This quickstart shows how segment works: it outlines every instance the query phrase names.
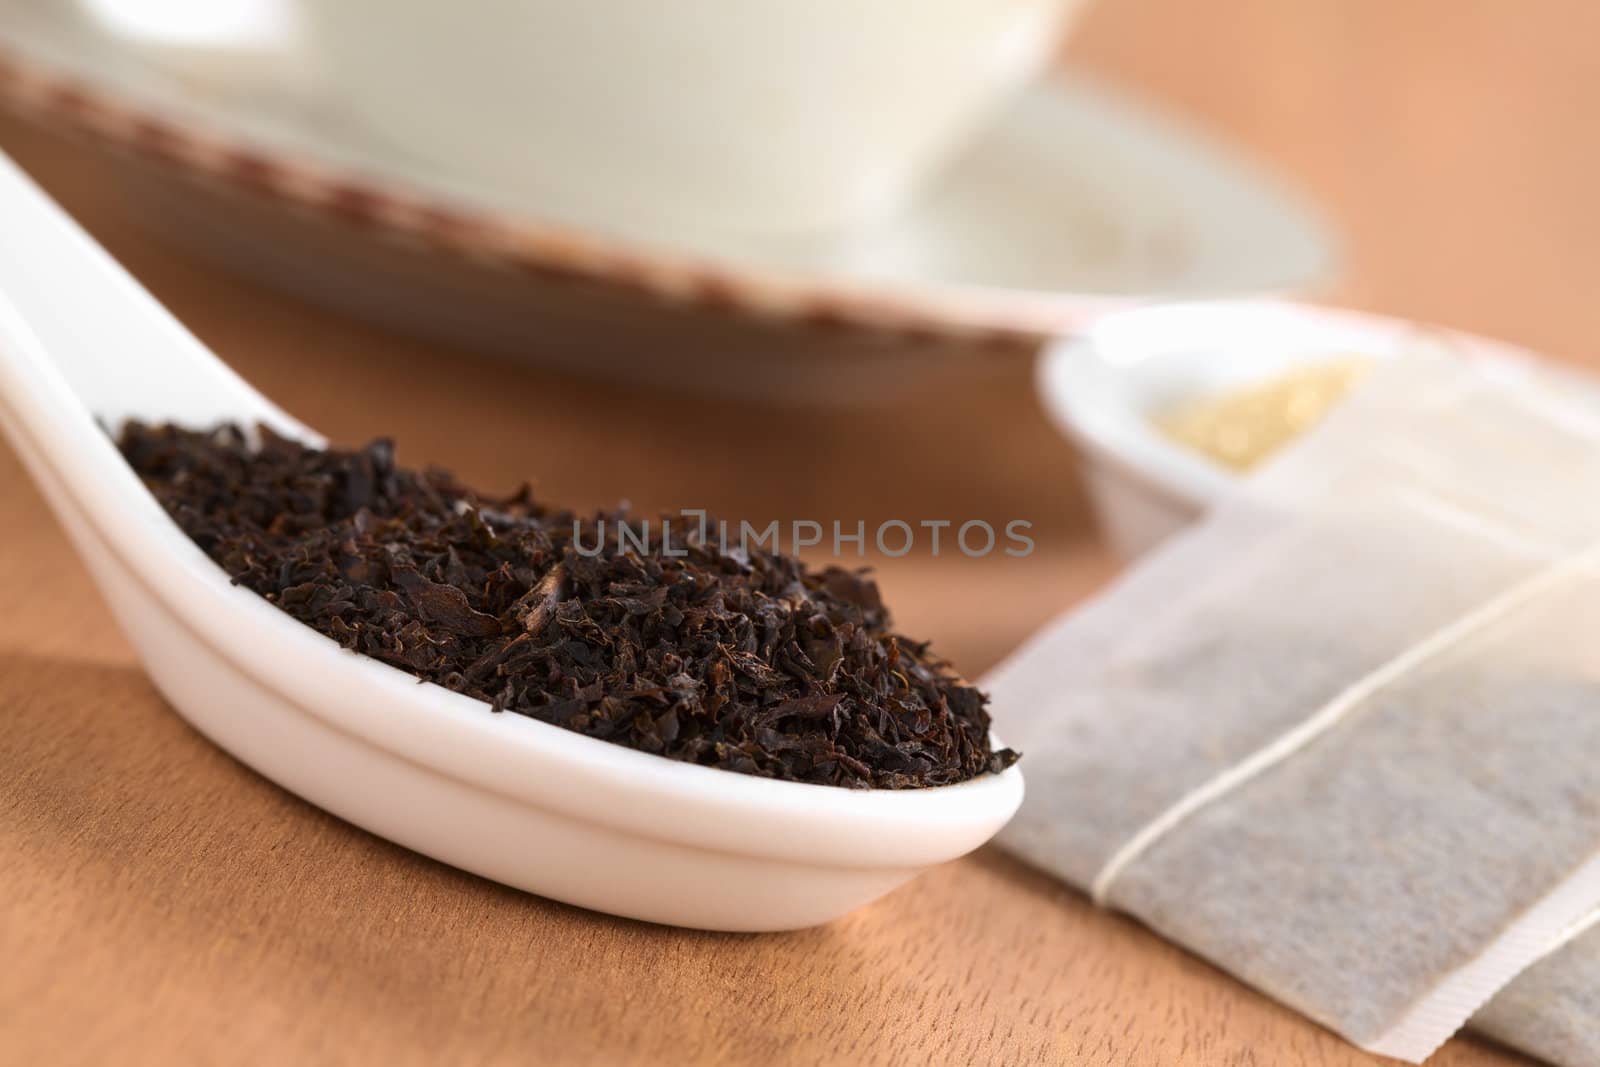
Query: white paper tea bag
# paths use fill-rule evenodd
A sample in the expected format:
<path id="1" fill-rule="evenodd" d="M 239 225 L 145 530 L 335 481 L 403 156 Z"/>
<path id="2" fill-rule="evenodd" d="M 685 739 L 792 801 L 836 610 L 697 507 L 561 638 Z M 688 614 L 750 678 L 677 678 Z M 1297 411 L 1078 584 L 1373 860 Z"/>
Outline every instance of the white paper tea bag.
<path id="1" fill-rule="evenodd" d="M 1525 970 L 1472 1019 L 1473 1029 L 1563 1067 L 1600 1064 L 1600 944 L 1600 929 L 1593 924 L 1600 916 L 1599 911 L 1574 931 L 1572 939 L 1556 952 Z"/>
<path id="2" fill-rule="evenodd" d="M 1600 905 L 1600 403 L 1526 374 L 1430 354 L 1388 365 L 1317 431 L 1093 603 L 1050 626 L 985 680 L 1008 742 L 1025 752 L 1030 795 L 1002 841 L 1018 852 L 1370 1050 L 1420 1062 L 1502 989 L 1482 1023 L 1494 1035 L 1572 1067 L 1600 1065 L 1596 934 L 1579 935 Z"/>

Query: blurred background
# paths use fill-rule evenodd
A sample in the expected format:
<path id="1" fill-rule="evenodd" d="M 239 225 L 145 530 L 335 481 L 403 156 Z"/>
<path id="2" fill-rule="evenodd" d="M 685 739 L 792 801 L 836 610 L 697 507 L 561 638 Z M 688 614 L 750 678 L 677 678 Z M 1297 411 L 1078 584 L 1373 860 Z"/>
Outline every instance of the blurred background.
<path id="1" fill-rule="evenodd" d="M 0 0 L 0 148 L 30 172 L 198 336 L 269 397 L 340 444 L 393 435 L 408 465 L 440 464 L 489 491 L 531 482 L 542 499 L 585 510 L 628 502 L 644 513 L 694 506 L 753 522 L 1028 521 L 1034 554 L 867 556 L 902 627 L 976 677 L 1037 627 L 1113 576 L 1120 565 L 1097 528 L 1078 453 L 1049 418 L 1034 377 L 1040 348 L 1127 300 L 1268 292 L 1477 331 L 1600 369 L 1600 83 L 1594 78 L 1600 7 L 1589 0 L 916 0 L 548 0 L 321 0 L 345 42 L 337 72 L 246 43 L 287 29 L 241 0 Z M 0 969 L 0 1009 L 34 1032 L 35 1060 L 228 1061 L 518 1062 L 740 1061 L 978 1062 L 1370 1065 L 1378 1061 L 994 849 L 933 870 L 888 902 L 821 929 L 760 938 L 703 935 L 620 921 L 504 890 L 359 833 L 258 778 L 184 726 L 160 699 L 14 455 L 0 446 L 0 687 L 5 929 L 17 966 Z M 724 92 L 687 74 L 739 69 L 752 85 L 803 53 L 761 50 L 850 20 L 825 72 L 797 73 L 800 98 Z M 547 63 L 518 62 L 525 34 L 463 16 L 536 10 L 572 16 Z M 1463 1037 L 1429 1062 L 1464 1067 L 1529 1062 Z M 666 74 L 652 73 L 654 41 L 677 48 Z M 440 45 L 460 31 L 501 56 Z M 594 27 L 626 1 L 639 20 Z M 759 12 L 798 19 L 772 33 Z"/>
<path id="2" fill-rule="evenodd" d="M 65 87 L 46 81 L 74 57 L 24 48 L 9 37 L 0 142 L 205 341 L 286 408 L 342 443 L 393 434 L 406 461 L 440 463 L 488 489 L 530 480 L 543 498 L 584 509 L 626 501 L 646 512 L 690 506 L 750 520 L 885 521 L 1030 521 L 1038 548 L 1031 558 L 868 554 L 906 631 L 926 637 L 973 674 L 1112 571 L 1088 514 L 1072 447 L 1048 423 L 1033 392 L 1032 355 L 1051 322 L 1066 330 L 1096 305 L 982 298 L 964 335 L 965 294 L 887 285 L 913 252 L 942 269 L 950 233 L 933 253 L 900 234 L 860 253 L 791 239 L 760 250 L 742 237 L 700 247 L 666 222 L 652 250 L 688 247 L 685 257 L 589 248 L 584 233 L 606 227 L 577 206 L 539 254 L 569 257 L 566 267 L 496 268 L 481 277 L 535 279 L 539 290 L 496 295 L 498 312 L 530 310 L 514 335 L 476 344 L 473 293 L 450 323 L 414 328 L 405 264 L 424 261 L 416 237 L 371 237 L 372 292 L 344 293 L 351 276 L 325 280 L 265 253 L 245 272 L 209 259 L 230 235 L 257 251 L 319 212 L 363 242 L 415 206 L 373 205 L 364 188 L 336 189 L 314 207 L 268 208 L 249 189 L 277 181 L 270 158 L 235 160 L 226 179 L 183 138 L 185 115 L 166 125 L 116 113 L 119 70 L 73 68 Z M 1173 119 L 1274 180 L 1323 224 L 1340 251 L 1339 269 L 1295 279 L 1291 290 L 1315 299 L 1477 330 L 1581 362 L 1600 359 L 1600 314 L 1591 283 L 1600 265 L 1600 90 L 1591 73 L 1600 9 L 1581 0 L 1386 3 L 1382 0 L 1094 0 L 1047 49 L 1052 76 L 1087 77 L 1131 105 Z M 1027 204 L 1023 230 L 1071 217 L 1062 240 L 1116 227 L 1078 197 L 1073 160 L 1092 171 L 1094 148 L 1081 143 L 1035 175 L 1011 160 L 996 174 L 971 163 L 977 197 Z M 573 342 L 581 328 L 558 318 L 580 304 L 589 320 L 613 324 L 633 313 L 603 298 L 618 280 L 659 290 L 626 355 Z M 248 55 L 224 53 L 218 62 L 177 68 L 178 89 L 244 106 L 268 96 Z M 1211 202 L 1172 175 L 1150 174 L 1154 208 L 1205 215 Z M 991 274 L 1017 267 L 1007 248 L 962 235 Z M 803 370 L 798 377 L 762 379 L 770 353 Z M 188 217 L 188 203 L 219 196 L 220 210 Z M 1175 252 L 1140 245 L 1140 270 Z M 688 370 L 715 348 L 714 373 Z M 735 266 L 677 275 L 682 263 Z M 86 103 L 74 87 L 86 82 L 104 94 Z M 441 284 L 474 289 L 478 275 L 466 274 Z M 887 319 L 893 341 L 861 325 Z M 18 28 L 29 0 L 8 0 Z M 1247 241 L 1220 257 L 1255 255 Z M 244 87 L 218 96 L 223 75 Z M 748 291 L 753 275 L 777 287 Z M 1135 284 L 1106 274 L 1109 289 Z"/>

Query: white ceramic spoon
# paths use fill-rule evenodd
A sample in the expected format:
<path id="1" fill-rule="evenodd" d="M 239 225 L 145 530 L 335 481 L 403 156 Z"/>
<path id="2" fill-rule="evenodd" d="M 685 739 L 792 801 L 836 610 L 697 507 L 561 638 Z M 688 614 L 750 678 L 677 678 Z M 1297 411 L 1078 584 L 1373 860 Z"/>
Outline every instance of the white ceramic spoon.
<path id="1" fill-rule="evenodd" d="M 321 440 L 235 376 L 0 153 L 0 424 L 54 508 L 159 690 L 195 728 L 254 769 L 309 801 L 390 840 L 483 876 L 563 901 L 631 917 L 701 928 L 750 931 L 795 928 L 823 922 L 887 893 L 926 867 L 961 855 L 986 842 L 1018 808 L 1024 786 L 1017 768 L 952 787 L 915 791 L 859 791 L 773 781 L 679 763 L 578 735 L 516 714 L 493 714 L 486 705 L 349 652 L 228 580 L 147 493 L 95 419 L 114 426 L 129 416 L 203 426 L 222 420 L 263 423 L 313 444 Z"/>

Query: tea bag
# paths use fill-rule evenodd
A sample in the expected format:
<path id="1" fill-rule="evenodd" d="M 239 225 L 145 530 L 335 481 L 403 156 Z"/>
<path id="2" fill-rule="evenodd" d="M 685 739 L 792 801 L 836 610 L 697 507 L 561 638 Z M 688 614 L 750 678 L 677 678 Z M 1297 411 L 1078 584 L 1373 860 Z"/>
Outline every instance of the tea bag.
<path id="1" fill-rule="evenodd" d="M 1600 1064 L 1600 953 L 1600 929 L 1593 924 L 1600 916 L 1599 910 L 1563 946 L 1522 973 L 1473 1018 L 1471 1027 L 1489 1036 L 1564 1067 Z"/>
<path id="2" fill-rule="evenodd" d="M 1370 1050 L 1419 1063 L 1500 991 L 1481 1019 L 1486 1032 L 1570 1067 L 1600 1063 L 1600 935 L 1588 927 L 1600 906 L 1600 402 L 1532 373 L 1429 353 L 1384 367 L 1323 425 L 1098 599 L 1047 628 L 984 680 L 1008 741 L 1026 753 L 1029 797 L 1002 839 L 1007 846 Z"/>

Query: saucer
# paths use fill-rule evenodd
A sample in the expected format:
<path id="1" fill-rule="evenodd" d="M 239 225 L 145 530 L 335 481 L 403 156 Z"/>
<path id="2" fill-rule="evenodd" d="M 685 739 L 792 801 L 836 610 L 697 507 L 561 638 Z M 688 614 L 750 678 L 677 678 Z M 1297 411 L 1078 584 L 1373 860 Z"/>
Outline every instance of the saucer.
<path id="1" fill-rule="evenodd" d="M 272 84 L 245 54 L 208 63 L 120 35 L 58 0 L 0 0 L 0 102 L 101 148 L 146 218 L 179 241 L 276 285 L 410 332 L 589 373 L 795 399 L 859 402 L 926 380 L 985 351 L 1033 351 L 1048 337 L 1076 332 L 1093 317 L 1129 302 L 1294 289 L 1327 278 L 1335 261 L 1333 241 L 1314 213 L 1275 180 L 1179 125 L 1080 77 L 1057 76 L 1031 88 L 893 222 L 824 241 L 646 229 L 617 220 L 545 218 L 537 204 L 484 175 L 452 174 L 389 143 L 326 94 Z"/>

